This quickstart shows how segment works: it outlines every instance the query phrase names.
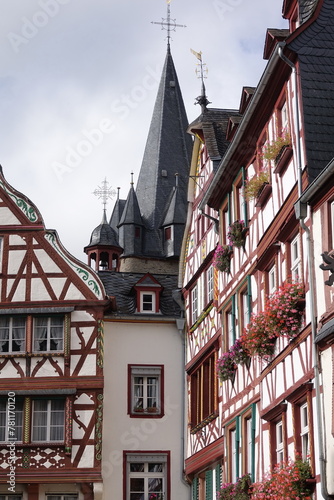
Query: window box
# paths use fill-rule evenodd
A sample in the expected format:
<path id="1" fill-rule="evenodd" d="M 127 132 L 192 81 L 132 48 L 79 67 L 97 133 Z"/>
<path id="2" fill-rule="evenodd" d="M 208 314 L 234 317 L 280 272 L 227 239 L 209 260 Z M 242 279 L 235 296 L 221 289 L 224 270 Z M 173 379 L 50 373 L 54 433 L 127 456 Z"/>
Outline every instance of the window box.
<path id="1" fill-rule="evenodd" d="M 270 195 L 272 191 L 272 185 L 268 183 L 264 183 L 260 189 L 259 189 L 256 199 L 255 207 L 260 207 L 264 206 Z"/>
<path id="2" fill-rule="evenodd" d="M 291 146 L 290 145 L 287 145 L 283 146 L 279 153 L 276 157 L 275 160 L 275 164 L 274 173 L 279 174 L 283 173 L 283 172 L 287 166 L 289 160 L 290 160 L 293 151 Z"/>

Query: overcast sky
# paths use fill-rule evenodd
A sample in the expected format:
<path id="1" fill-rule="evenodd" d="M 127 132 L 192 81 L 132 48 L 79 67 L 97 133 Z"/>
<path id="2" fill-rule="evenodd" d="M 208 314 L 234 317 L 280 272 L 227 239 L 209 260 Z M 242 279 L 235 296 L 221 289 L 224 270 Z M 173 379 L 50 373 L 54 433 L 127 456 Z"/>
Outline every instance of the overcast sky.
<path id="1" fill-rule="evenodd" d="M 1 38 L 0 51 L 0 160 L 7 182 L 30 198 L 42 214 L 46 227 L 56 229 L 64 246 L 75 256 L 86 262 L 83 247 L 89 243 L 91 232 L 100 223 L 102 216 L 102 202 L 92 194 L 105 178 L 114 189 L 121 187 L 121 197 L 126 199 L 133 171 L 136 184 L 166 51 L 166 32 L 151 21 L 159 22 L 167 17 L 167 2 L 161 0 L 1 0 L 0 34 Z M 200 93 L 200 83 L 195 74 L 197 60 L 189 50 L 201 51 L 208 70 L 206 83 L 207 95 L 213 107 L 238 108 L 242 86 L 256 86 L 266 64 L 262 57 L 266 29 L 288 27 L 281 14 L 283 0 L 171 0 L 171 18 L 185 27 L 172 32 L 171 49 L 190 123 L 201 111 L 193 102 Z M 107 211 L 110 217 L 114 201 L 109 201 Z"/>

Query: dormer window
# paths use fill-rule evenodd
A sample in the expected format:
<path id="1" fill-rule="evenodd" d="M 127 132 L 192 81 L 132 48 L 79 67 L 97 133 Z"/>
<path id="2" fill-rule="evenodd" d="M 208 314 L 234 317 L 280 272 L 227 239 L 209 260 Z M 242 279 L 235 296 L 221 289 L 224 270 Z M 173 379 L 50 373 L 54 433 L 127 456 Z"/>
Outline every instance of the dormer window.
<path id="1" fill-rule="evenodd" d="M 156 300 L 155 293 L 153 292 L 140 292 L 140 310 L 143 312 L 156 312 L 155 309 L 155 304 Z"/>
<path id="2" fill-rule="evenodd" d="M 134 287 L 137 295 L 137 313 L 148 314 L 155 314 L 160 312 L 160 295 L 163 289 L 159 282 L 151 275 L 148 273 L 140 279 Z"/>

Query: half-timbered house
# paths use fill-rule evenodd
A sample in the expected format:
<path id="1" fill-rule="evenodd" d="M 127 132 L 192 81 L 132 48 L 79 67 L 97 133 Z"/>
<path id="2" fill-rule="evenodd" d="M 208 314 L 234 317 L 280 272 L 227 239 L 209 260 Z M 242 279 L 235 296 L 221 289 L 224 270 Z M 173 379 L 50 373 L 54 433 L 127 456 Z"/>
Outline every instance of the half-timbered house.
<path id="1" fill-rule="evenodd" d="M 191 200 L 192 225 L 186 228 L 187 247 L 183 256 L 185 268 L 183 284 L 187 315 L 187 365 L 189 400 L 187 470 L 192 481 L 194 499 L 214 499 L 221 481 L 236 484 L 239 478 L 246 475 L 252 483 L 264 488 L 268 474 L 274 477 L 276 464 L 286 467 L 305 467 L 309 476 L 307 486 L 311 492 L 316 486 L 318 495 L 334 494 L 330 470 L 332 450 L 332 411 L 328 414 L 332 398 L 332 351 L 328 342 L 332 337 L 331 291 L 325 289 L 318 269 L 316 285 L 310 238 L 321 238 L 329 226 L 328 203 L 332 203 L 331 190 L 321 199 L 330 187 L 324 180 L 316 195 L 302 197 L 308 185 L 316 180 L 334 156 L 331 110 L 334 102 L 334 92 L 329 82 L 333 71 L 334 38 L 332 30 L 333 6 L 330 1 L 283 1 L 283 16 L 289 21 L 289 30 L 267 30 L 263 56 L 268 62 L 256 89 L 243 87 L 238 117 L 231 116 L 227 128 L 226 139 L 231 141 L 220 162 L 202 197 L 191 179 L 189 188 L 201 198 L 198 206 Z M 201 224 L 194 224 L 201 210 L 219 220 L 219 246 L 213 230 L 200 234 Z M 197 134 L 203 143 L 194 153 L 198 166 L 194 178 L 201 188 L 207 178 L 200 152 L 210 151 L 206 139 Z M 216 268 L 213 308 L 208 303 L 206 269 L 212 262 Z M 313 219 L 303 209 L 308 203 L 313 204 L 317 226 L 313 234 Z M 332 248 L 330 238 L 326 237 L 316 261 L 321 263 L 320 254 Z M 322 387 L 321 369 L 331 375 Z M 317 344 L 321 349 L 322 365 L 318 365 Z M 323 405 L 322 390 L 329 396 Z M 325 414 L 325 430 L 321 426 Z M 322 323 L 316 324 L 320 313 Z"/>
<path id="2" fill-rule="evenodd" d="M 108 304 L 102 283 L 93 270 L 70 255 L 61 244 L 55 230 L 46 230 L 41 214 L 28 198 L 8 184 L 1 171 L 0 176 L 0 246 L 1 244 L 0 354 L 0 500 L 90 500 L 102 498 L 101 458 L 103 391 L 103 311 Z"/>

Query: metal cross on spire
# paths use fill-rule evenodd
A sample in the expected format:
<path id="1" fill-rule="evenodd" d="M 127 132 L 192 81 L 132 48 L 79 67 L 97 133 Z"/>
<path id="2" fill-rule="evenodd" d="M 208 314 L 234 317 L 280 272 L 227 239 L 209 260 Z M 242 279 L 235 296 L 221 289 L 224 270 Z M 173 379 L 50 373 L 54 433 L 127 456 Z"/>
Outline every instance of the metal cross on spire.
<path id="1" fill-rule="evenodd" d="M 110 186 L 105 177 L 104 181 L 102 181 L 102 185 L 97 187 L 93 192 L 94 195 L 98 197 L 98 199 L 102 199 L 102 202 L 104 211 L 106 210 L 107 200 L 112 198 L 116 195 L 116 191 Z"/>
<path id="2" fill-rule="evenodd" d="M 163 30 L 167 30 L 167 44 L 168 48 L 170 45 L 170 41 L 171 37 L 170 32 L 171 30 L 176 31 L 176 27 L 186 27 L 186 25 L 184 25 L 176 24 L 176 19 L 171 19 L 170 14 L 170 6 L 171 0 L 167 0 L 167 18 L 162 18 L 162 22 L 156 22 L 152 21 L 151 23 L 161 25 L 161 29 Z"/>

